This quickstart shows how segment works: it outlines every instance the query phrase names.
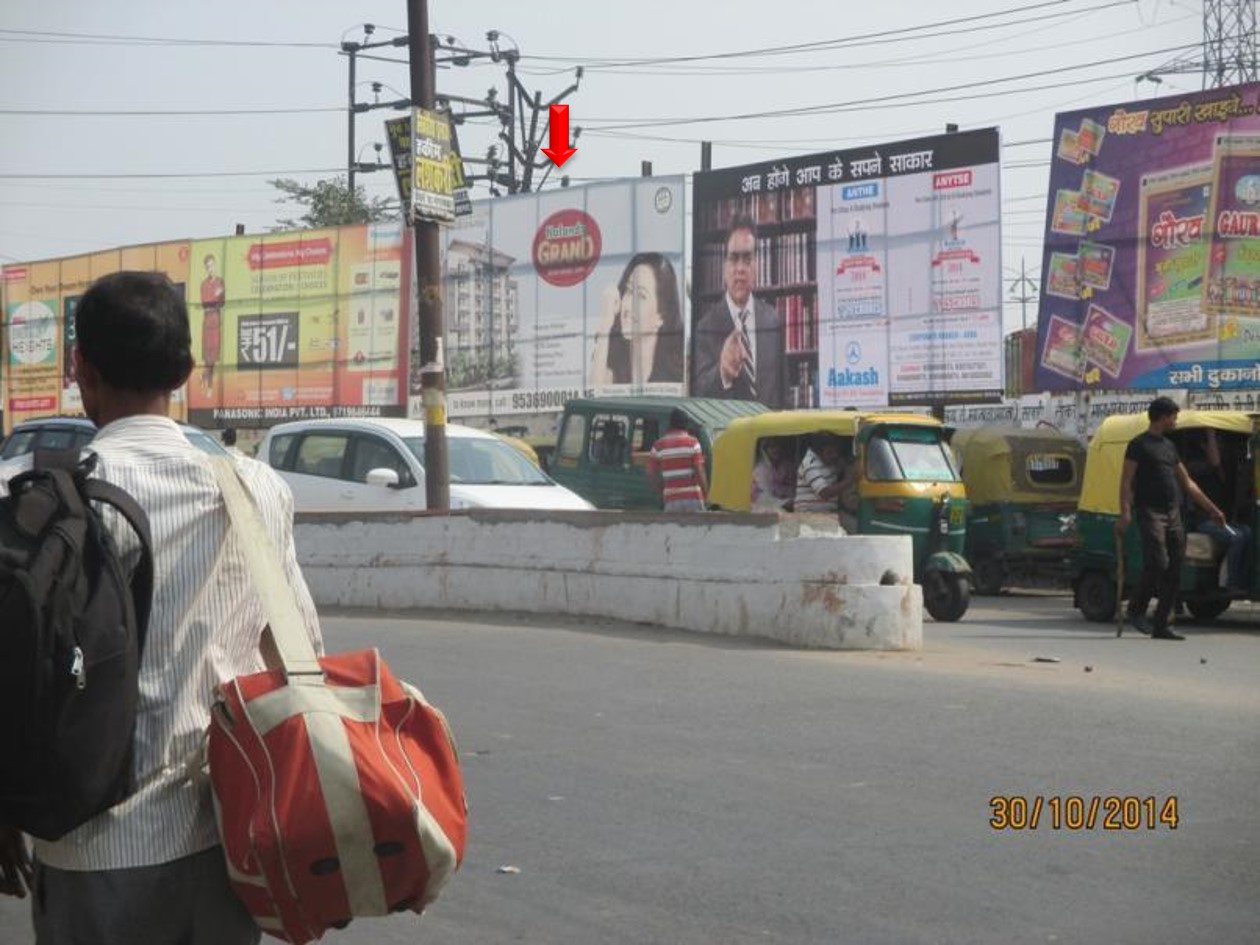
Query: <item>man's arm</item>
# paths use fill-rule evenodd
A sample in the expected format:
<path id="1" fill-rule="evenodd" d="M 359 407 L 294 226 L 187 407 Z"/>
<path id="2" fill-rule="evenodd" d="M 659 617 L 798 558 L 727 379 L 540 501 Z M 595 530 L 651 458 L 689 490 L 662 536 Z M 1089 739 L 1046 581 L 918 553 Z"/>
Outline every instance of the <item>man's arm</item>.
<path id="1" fill-rule="evenodd" d="M 701 487 L 703 495 L 707 499 L 709 492 L 709 486 L 705 466 L 705 460 L 703 452 L 697 441 L 695 449 L 694 461 L 697 474 Z"/>
<path id="2" fill-rule="evenodd" d="M 724 305 L 720 309 L 712 308 L 702 317 L 696 328 L 695 363 L 693 370 L 695 381 L 693 388 L 696 396 L 720 396 L 730 388 L 724 383 L 721 374 L 721 357 L 727 339 L 733 329 L 722 330 L 731 324 Z"/>
<path id="3" fill-rule="evenodd" d="M 7 826 L 0 826 L 0 894 L 24 898 L 27 890 L 33 889 L 33 868 L 24 836 L 15 828 Z"/>
<path id="4" fill-rule="evenodd" d="M 655 445 L 649 453 L 646 465 L 646 471 L 649 482 L 658 494 L 663 493 L 663 481 L 660 474 L 658 457 L 657 457 Z"/>
<path id="5" fill-rule="evenodd" d="M 1116 529 L 1122 533 L 1127 531 L 1132 519 L 1133 484 L 1139 464 L 1133 460 L 1128 459 L 1124 460 L 1120 489 L 1120 516 Z"/>
<path id="6" fill-rule="evenodd" d="M 1177 478 L 1182 488 L 1200 508 L 1204 510 L 1217 525 L 1225 525 L 1225 517 L 1223 513 L 1201 489 L 1189 474 L 1184 465 L 1178 461 L 1176 468 Z"/>

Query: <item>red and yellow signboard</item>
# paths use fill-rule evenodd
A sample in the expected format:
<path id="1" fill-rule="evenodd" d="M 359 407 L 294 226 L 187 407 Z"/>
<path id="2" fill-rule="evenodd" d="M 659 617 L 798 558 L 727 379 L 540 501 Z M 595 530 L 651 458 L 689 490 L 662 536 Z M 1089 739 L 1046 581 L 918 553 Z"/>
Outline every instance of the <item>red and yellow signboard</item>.
<path id="1" fill-rule="evenodd" d="M 162 272 L 181 288 L 187 279 L 189 243 L 181 242 L 147 244 L 77 257 L 8 266 L 2 270 L 3 304 L 0 315 L 3 356 L 0 379 L 5 395 L 5 430 L 11 429 L 14 423 L 45 416 L 82 414 L 82 404 L 73 375 L 71 353 L 74 342 L 74 311 L 79 299 L 94 279 L 117 271 L 131 269 Z M 182 420 L 185 412 L 182 395 L 172 401 L 172 416 Z"/>
<path id="2" fill-rule="evenodd" d="M 407 293 L 410 269 L 409 231 L 395 223 L 139 246 L 73 258 L 5 267 L 3 271 L 3 367 L 0 382 L 7 398 L 6 429 L 22 419 L 83 412 L 71 368 L 75 303 L 96 277 L 126 269 L 163 272 L 186 293 L 196 367 L 185 390 L 177 392 L 171 413 L 205 427 L 266 426 L 282 420 L 326 416 L 402 416 L 406 411 Z"/>

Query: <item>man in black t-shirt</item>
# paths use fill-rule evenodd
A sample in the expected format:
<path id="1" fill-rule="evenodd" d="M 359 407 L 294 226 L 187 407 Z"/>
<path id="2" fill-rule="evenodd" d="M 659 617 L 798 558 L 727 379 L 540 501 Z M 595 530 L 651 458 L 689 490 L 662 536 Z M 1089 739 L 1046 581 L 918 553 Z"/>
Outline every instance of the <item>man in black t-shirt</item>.
<path id="1" fill-rule="evenodd" d="M 1135 516 L 1142 542 L 1143 570 L 1139 586 L 1129 602 L 1127 614 L 1131 625 L 1156 639 L 1178 640 L 1185 639 L 1168 628 L 1168 620 L 1176 601 L 1185 546 L 1185 531 L 1180 512 L 1183 492 L 1215 522 L 1224 525 L 1224 514 L 1194 482 L 1181 462 L 1175 446 L 1166 436 L 1176 427 L 1179 406 L 1168 397 L 1157 397 L 1150 405 L 1147 412 L 1150 423 L 1148 430 L 1131 441 L 1126 450 L 1121 483 L 1119 531 L 1122 536 Z M 1151 598 L 1157 594 L 1158 600 L 1152 620 L 1148 621 L 1145 613 Z"/>

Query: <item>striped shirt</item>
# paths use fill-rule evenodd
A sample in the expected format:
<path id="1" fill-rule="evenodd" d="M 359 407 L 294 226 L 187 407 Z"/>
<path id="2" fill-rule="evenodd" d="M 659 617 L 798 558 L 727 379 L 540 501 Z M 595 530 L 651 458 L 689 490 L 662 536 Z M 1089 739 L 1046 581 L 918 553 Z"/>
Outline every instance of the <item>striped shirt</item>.
<path id="1" fill-rule="evenodd" d="M 207 456 L 188 442 L 174 421 L 148 414 L 120 419 L 102 428 L 88 448 L 99 456 L 95 475 L 128 491 L 149 514 L 155 569 L 153 604 L 142 661 L 134 759 L 136 794 L 55 842 L 35 841 L 35 853 L 44 864 L 67 870 L 103 870 L 157 865 L 194 854 L 219 843 L 207 782 L 191 780 L 188 762 L 196 757 L 208 724 L 216 684 L 263 668 L 258 642 L 266 621 Z M 279 552 L 317 651 L 322 653 L 318 617 L 296 561 L 292 528 L 292 496 L 286 484 L 268 466 L 246 457 L 233 457 Z M 139 541 L 115 510 L 105 506 L 101 514 L 118 541 L 125 565 L 133 568 L 139 557 Z"/>
<path id="2" fill-rule="evenodd" d="M 666 510 L 670 509 L 671 503 L 684 501 L 703 502 L 705 498 L 701 476 L 704 469 L 704 458 L 700 442 L 686 430 L 672 429 L 657 439 L 651 449 L 648 462 L 649 472 L 659 475 L 662 483 L 662 496 Z"/>
<path id="3" fill-rule="evenodd" d="M 796 493 L 793 508 L 795 512 L 811 512 L 834 513 L 838 512 L 838 503 L 836 499 L 821 499 L 820 492 L 825 488 L 838 482 L 839 473 L 835 468 L 825 463 L 814 450 L 808 449 L 798 471 Z"/>

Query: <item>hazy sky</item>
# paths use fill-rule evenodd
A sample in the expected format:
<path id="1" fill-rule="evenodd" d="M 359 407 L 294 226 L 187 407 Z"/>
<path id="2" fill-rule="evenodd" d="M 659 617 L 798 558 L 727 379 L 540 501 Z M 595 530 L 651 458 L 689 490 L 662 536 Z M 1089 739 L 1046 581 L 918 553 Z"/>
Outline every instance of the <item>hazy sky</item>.
<path id="1" fill-rule="evenodd" d="M 431 0 L 431 27 L 469 46 L 484 47 L 486 30 L 497 29 L 521 49 L 523 79 L 546 100 L 568 84 L 575 61 L 587 62 L 580 90 L 569 98 L 573 123 L 584 127 L 577 155 L 564 167 L 575 179 L 637 175 L 643 158 L 660 174 L 689 173 L 699 166 L 700 139 L 713 140 L 715 167 L 941 132 L 948 120 L 966 129 L 998 125 L 1003 139 L 1004 264 L 1010 276 L 1024 259 L 1037 276 L 1054 112 L 1200 88 L 1199 75 L 1168 75 L 1158 87 L 1135 77 L 1181 57 L 1196 58 L 1201 34 L 1202 3 L 1177 0 L 987 0 L 858 2 L 619 0 L 586 3 L 507 0 Z M 288 212 L 275 204 L 267 174 L 308 180 L 345 172 L 347 62 L 337 51 L 341 39 L 363 39 L 362 23 L 376 24 L 375 40 L 406 31 L 404 0 L 221 0 L 208 4 L 164 0 L 1 0 L 0 13 L 0 261 L 41 259 L 148 241 L 265 229 Z M 439 90 L 478 97 L 504 80 L 501 67 L 488 64 L 441 72 Z M 373 79 L 385 84 L 384 98 L 404 97 L 409 85 L 402 63 L 360 62 L 361 97 L 369 98 Z M 626 65 L 626 60 L 703 56 L 832 41 L 822 50 Z M 372 160 L 388 110 L 359 117 L 361 160 Z M 466 125 L 459 134 L 466 154 L 483 154 L 493 129 Z M 393 176 L 380 172 L 360 177 L 371 194 L 394 195 Z M 774 117 L 775 109 L 830 104 L 836 109 L 807 117 Z M 670 119 L 771 113 L 744 120 L 659 124 Z M 208 110 L 267 109 L 274 114 L 187 115 Z M 1006 329 L 1020 327 L 1020 306 L 1007 304 Z M 164 39 L 155 43 L 72 36 Z M 268 172 L 251 176 L 198 176 L 226 172 Z M 873 105 L 871 99 L 907 94 L 911 96 Z M 384 50 L 381 55 L 405 59 L 405 50 Z"/>

